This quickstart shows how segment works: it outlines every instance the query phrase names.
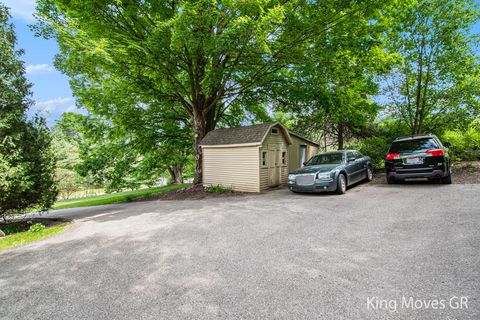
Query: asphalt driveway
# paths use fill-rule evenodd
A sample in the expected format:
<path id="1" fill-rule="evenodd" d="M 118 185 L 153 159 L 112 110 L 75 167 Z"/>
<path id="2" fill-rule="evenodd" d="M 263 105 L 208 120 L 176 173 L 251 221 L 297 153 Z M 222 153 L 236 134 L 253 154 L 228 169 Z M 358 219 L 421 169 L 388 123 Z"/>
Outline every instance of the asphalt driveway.
<path id="1" fill-rule="evenodd" d="M 480 185 L 420 185 L 359 185 L 343 195 L 300 195 L 278 190 L 262 195 L 192 201 L 157 201 L 57 211 L 55 215 L 74 217 L 78 221 L 64 233 L 42 241 L 0 253 L 0 319 L 341 319 L 480 319 Z"/>

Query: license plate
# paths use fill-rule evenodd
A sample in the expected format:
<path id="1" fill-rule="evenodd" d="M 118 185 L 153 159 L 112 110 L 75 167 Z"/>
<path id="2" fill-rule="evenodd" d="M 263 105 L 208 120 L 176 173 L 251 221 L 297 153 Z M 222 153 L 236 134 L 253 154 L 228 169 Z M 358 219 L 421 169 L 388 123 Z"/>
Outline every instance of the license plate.
<path id="1" fill-rule="evenodd" d="M 411 158 L 406 158 L 405 161 L 406 164 L 423 164 L 423 158 L 415 157 Z"/>

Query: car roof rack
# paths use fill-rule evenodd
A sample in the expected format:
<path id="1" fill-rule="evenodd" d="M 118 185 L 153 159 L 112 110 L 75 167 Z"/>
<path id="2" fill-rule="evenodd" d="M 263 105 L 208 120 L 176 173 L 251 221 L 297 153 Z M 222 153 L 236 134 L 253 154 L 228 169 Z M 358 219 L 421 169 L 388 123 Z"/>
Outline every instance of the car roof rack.
<path id="1" fill-rule="evenodd" d="M 398 140 L 410 139 L 414 138 L 427 137 L 433 137 L 435 136 L 431 133 L 427 133 L 429 134 L 418 134 L 406 136 L 399 137 L 395 138 L 395 141 Z"/>

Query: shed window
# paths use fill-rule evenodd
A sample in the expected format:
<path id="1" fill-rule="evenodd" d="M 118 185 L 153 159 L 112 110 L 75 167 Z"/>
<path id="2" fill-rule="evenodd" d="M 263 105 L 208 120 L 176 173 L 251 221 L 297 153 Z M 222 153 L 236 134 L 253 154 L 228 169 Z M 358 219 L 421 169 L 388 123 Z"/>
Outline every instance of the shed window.
<path id="1" fill-rule="evenodd" d="M 261 154 L 261 162 L 262 166 L 267 166 L 267 151 L 262 151 Z"/>
<path id="2" fill-rule="evenodd" d="M 278 129 L 276 128 L 272 128 L 271 131 L 272 134 L 278 134 Z"/>
<path id="3" fill-rule="evenodd" d="M 282 165 L 286 165 L 286 151 L 282 151 L 282 155 L 281 162 L 282 160 Z"/>

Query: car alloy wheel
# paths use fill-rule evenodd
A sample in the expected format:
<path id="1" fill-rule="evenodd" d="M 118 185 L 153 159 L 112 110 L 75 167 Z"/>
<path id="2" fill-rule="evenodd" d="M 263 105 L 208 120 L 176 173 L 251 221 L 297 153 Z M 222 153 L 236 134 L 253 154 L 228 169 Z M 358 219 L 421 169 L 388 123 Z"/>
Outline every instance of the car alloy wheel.
<path id="1" fill-rule="evenodd" d="M 367 179 L 368 181 L 372 181 L 373 179 L 373 172 L 371 167 L 369 165 L 367 168 Z"/>
<path id="2" fill-rule="evenodd" d="M 341 174 L 339 174 L 337 184 L 337 188 L 336 192 L 339 194 L 344 194 L 346 191 L 346 182 L 345 175 Z"/>

